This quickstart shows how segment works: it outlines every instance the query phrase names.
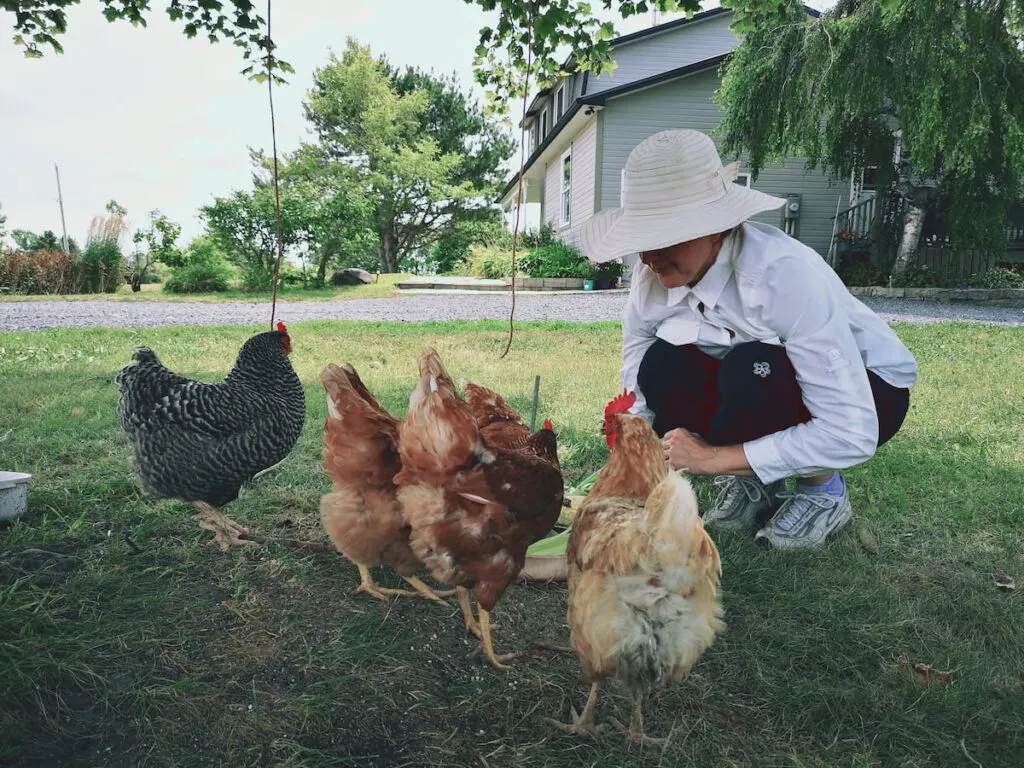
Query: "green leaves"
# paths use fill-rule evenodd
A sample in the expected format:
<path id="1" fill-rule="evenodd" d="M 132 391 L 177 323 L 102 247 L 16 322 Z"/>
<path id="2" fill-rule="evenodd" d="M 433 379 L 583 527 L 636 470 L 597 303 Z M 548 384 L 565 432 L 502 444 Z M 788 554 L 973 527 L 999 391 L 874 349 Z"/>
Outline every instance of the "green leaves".
<path id="1" fill-rule="evenodd" d="M 283 82 L 281 75 L 292 72 L 291 66 L 273 56 L 274 42 L 265 34 L 266 20 L 254 12 L 251 0 L 230 0 L 226 3 L 215 0 L 167 0 L 166 13 L 173 22 L 184 22 L 183 33 L 191 39 L 203 32 L 212 43 L 227 38 L 243 50 L 243 60 L 252 61 L 243 71 L 250 79 L 266 81 L 268 70 L 275 81 Z M 66 7 L 79 4 L 80 0 L 0 0 L 0 10 L 8 11 L 15 15 L 12 39 L 16 45 L 23 48 L 27 57 L 40 58 L 46 46 L 58 54 L 64 51 L 56 37 L 66 32 Z M 109 22 L 126 20 L 135 26 L 146 26 L 146 17 L 151 11 L 149 0 L 100 0 L 103 16 Z"/>
<path id="2" fill-rule="evenodd" d="M 720 129 L 726 152 L 746 152 L 754 174 L 767 163 L 786 156 L 802 155 L 811 167 L 825 168 L 842 178 L 867 165 L 878 165 L 883 176 L 897 180 L 906 199 L 929 199 L 935 184 L 957 241 L 963 246 L 1001 247 L 1002 225 L 1008 206 L 1020 198 L 1024 166 L 1021 141 L 1024 110 L 1024 57 L 1005 5 L 985 3 L 954 4 L 938 1 L 863 0 L 838 4 L 832 14 L 812 20 L 795 1 L 781 21 L 773 11 L 747 16 L 753 25 L 726 68 L 718 100 L 726 114 Z M 898 133 L 901 158 L 896 166 L 892 160 Z"/>
<path id="3" fill-rule="evenodd" d="M 501 163 L 511 154 L 512 144 L 500 128 L 486 122 L 479 108 L 462 92 L 457 81 L 410 69 L 400 72 L 374 57 L 369 49 L 350 39 L 340 60 L 333 56 L 328 65 L 316 71 L 305 105 L 307 118 L 318 133 L 318 151 L 325 163 L 343 165 L 371 203 L 383 270 L 394 273 L 400 259 L 424 248 L 443 230 L 467 211 L 486 204 L 500 178 Z"/>

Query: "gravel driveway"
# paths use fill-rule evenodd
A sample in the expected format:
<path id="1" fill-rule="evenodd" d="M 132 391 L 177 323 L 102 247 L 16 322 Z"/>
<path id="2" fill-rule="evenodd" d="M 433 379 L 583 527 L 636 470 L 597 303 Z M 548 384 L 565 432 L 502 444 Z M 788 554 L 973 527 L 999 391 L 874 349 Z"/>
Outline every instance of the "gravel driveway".
<path id="1" fill-rule="evenodd" d="M 0 327 L 7 331 L 31 331 L 72 327 L 153 327 L 175 325 L 259 324 L 269 320 L 269 302 L 253 303 L 122 302 L 99 300 L 83 301 L 0 302 Z M 418 294 L 378 299 L 313 302 L 278 302 L 277 317 L 287 323 L 318 319 L 374 320 L 408 322 L 493 319 L 507 319 L 511 299 L 508 295 Z M 581 323 L 620 319 L 627 296 L 623 291 L 591 294 L 517 295 L 516 318 L 521 321 L 563 321 Z M 868 297 L 864 302 L 887 320 L 924 324 L 950 320 L 967 320 L 993 324 L 1024 326 L 1024 308 L 981 307 L 961 304 Z"/>

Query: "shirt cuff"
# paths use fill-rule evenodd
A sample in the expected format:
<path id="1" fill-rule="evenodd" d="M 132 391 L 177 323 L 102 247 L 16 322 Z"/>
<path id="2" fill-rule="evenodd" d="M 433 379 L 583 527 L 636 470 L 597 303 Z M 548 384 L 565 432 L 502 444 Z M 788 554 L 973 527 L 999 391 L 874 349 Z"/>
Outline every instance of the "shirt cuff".
<path id="1" fill-rule="evenodd" d="M 777 449 L 773 435 L 769 435 L 743 444 L 744 453 L 753 472 L 762 483 L 767 484 L 790 476 L 793 472 L 783 462 Z"/>

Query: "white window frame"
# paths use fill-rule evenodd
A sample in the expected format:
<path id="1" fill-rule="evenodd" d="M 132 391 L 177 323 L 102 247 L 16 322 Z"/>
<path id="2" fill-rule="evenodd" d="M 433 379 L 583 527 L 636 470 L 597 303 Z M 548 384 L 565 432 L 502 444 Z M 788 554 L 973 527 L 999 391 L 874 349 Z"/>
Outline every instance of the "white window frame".
<path id="1" fill-rule="evenodd" d="M 528 152 L 532 153 L 537 148 L 538 142 L 538 126 L 536 120 L 530 125 L 529 132 L 529 147 Z"/>
<path id="2" fill-rule="evenodd" d="M 540 141 L 544 140 L 548 133 L 550 128 L 548 120 L 549 114 L 546 107 L 541 110 L 540 117 L 541 130 L 540 131 Z"/>
<path id="3" fill-rule="evenodd" d="M 557 89 L 555 99 L 555 121 L 560 120 L 565 111 L 565 93 L 566 89 L 564 81 Z"/>
<path id="4" fill-rule="evenodd" d="M 559 218 L 561 227 L 565 228 L 570 226 L 571 219 L 572 187 L 572 151 L 571 147 L 561 157 L 559 165 L 560 179 L 560 214 Z M 567 162 L 569 167 L 568 180 L 566 177 L 566 166 Z"/>

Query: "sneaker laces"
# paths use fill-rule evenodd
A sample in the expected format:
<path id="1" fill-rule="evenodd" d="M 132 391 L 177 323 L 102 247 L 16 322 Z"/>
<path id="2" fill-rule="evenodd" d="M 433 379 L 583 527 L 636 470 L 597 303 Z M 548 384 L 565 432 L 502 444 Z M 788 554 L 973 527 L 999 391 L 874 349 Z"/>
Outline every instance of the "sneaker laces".
<path id="1" fill-rule="evenodd" d="M 730 475 L 715 476 L 713 483 L 721 488 L 716 499 L 713 508 L 719 510 L 731 507 L 743 493 L 751 503 L 756 503 L 767 495 L 764 486 L 756 479 Z"/>
<path id="2" fill-rule="evenodd" d="M 826 494 L 796 490 L 778 493 L 775 497 L 783 502 L 772 522 L 774 526 L 782 530 L 789 530 L 799 523 L 807 513 L 815 507 L 822 510 L 827 511 L 835 507 L 837 503 L 837 499 Z M 806 502 L 803 506 L 798 501 Z"/>

